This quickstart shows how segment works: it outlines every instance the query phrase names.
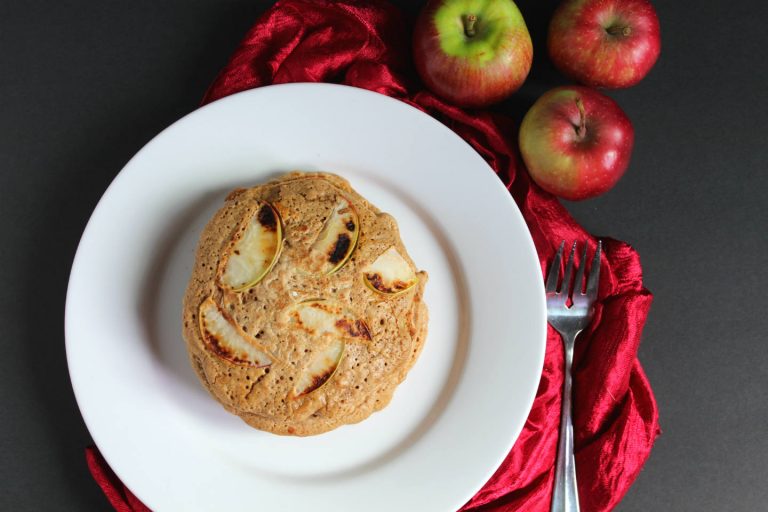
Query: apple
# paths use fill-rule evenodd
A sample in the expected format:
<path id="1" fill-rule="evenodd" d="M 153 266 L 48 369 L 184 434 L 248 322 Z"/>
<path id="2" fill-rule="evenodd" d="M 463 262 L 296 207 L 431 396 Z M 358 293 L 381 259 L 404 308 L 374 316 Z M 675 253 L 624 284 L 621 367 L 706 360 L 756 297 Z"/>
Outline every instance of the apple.
<path id="1" fill-rule="evenodd" d="M 313 392 L 321 387 L 333 377 L 343 357 L 347 341 L 358 342 L 366 342 L 372 339 L 370 329 L 363 319 L 357 318 L 340 304 L 322 299 L 309 299 L 287 308 L 287 325 L 308 334 L 313 342 L 313 346 L 293 389 L 289 394 L 289 399 L 295 399 Z"/>
<path id="2" fill-rule="evenodd" d="M 272 364 L 273 358 L 267 354 L 267 350 L 235 323 L 228 313 L 215 302 L 213 298 L 209 297 L 199 306 L 199 325 L 201 336 L 207 348 L 219 357 L 234 364 L 257 367 L 264 367 Z"/>
<path id="3" fill-rule="evenodd" d="M 310 263 L 314 271 L 323 275 L 330 275 L 340 270 L 349 259 L 356 246 L 360 230 L 358 215 L 348 200 L 342 197 L 335 206 L 310 250 Z"/>
<path id="4" fill-rule="evenodd" d="M 329 336 L 354 340 L 371 340 L 370 330 L 364 319 L 356 318 L 354 314 L 337 303 L 323 299 L 308 299 L 292 306 L 286 310 L 287 318 L 287 324 L 314 337 Z"/>
<path id="5" fill-rule="evenodd" d="M 584 84 L 603 88 L 625 88 L 634 85 L 646 76 L 657 60 L 661 46 L 659 21 L 655 10 L 648 0 L 565 0 L 558 7 L 551 21 L 548 36 L 548 49 L 552 61 L 563 73 Z"/>
<path id="6" fill-rule="evenodd" d="M 629 163 L 634 141 L 634 131 L 630 120 L 614 100 L 595 90 L 580 86 L 557 87 L 542 95 L 525 115 L 519 131 L 519 145 L 522 157 L 533 180 L 544 189 L 553 194 L 569 200 L 581 200 L 597 196 L 612 188 L 624 173 Z"/>
<path id="7" fill-rule="evenodd" d="M 294 387 L 288 395 L 288 399 L 295 399 L 306 395 L 321 388 L 325 384 L 334 376 L 344 355 L 345 344 L 343 340 L 339 339 L 330 339 L 325 347 L 313 350 L 310 359 L 305 368 L 298 377 Z"/>
<path id="8" fill-rule="evenodd" d="M 450 102 L 462 107 L 481 107 L 500 101 L 518 89 L 526 79 L 531 66 L 533 49 L 531 39 L 522 15 L 512 0 L 430 0 L 422 11 L 414 27 L 413 50 L 416 69 L 427 87 Z"/>
<path id="9" fill-rule="evenodd" d="M 227 291 L 240 292 L 255 285 L 268 274 L 278 260 L 283 244 L 282 220 L 278 211 L 273 205 L 265 202 L 256 202 L 250 209 L 228 243 L 222 255 L 218 271 L 218 277 L 221 288 Z"/>
<path id="10" fill-rule="evenodd" d="M 369 265 L 363 271 L 363 276 L 365 285 L 373 291 L 386 295 L 394 295 L 405 292 L 414 286 L 418 282 L 418 278 L 412 267 L 394 247 L 390 247 L 380 255 Z"/>

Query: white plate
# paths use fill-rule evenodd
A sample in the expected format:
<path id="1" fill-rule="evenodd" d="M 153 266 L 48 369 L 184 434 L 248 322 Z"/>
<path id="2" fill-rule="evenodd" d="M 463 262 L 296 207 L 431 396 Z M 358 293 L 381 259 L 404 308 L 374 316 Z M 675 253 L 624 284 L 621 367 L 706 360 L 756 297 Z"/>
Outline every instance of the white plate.
<path id="1" fill-rule="evenodd" d="M 187 116 L 158 135 L 127 164 L 105 193 L 85 229 L 71 272 L 66 307 L 66 349 L 73 388 L 90 434 L 119 478 L 154 511 L 291 510 L 446 511 L 460 507 L 494 472 L 518 436 L 532 404 L 543 364 L 546 324 L 542 277 L 534 246 L 516 204 L 483 159 L 453 132 L 429 116 L 397 100 L 359 89 L 333 85 L 295 84 L 261 88 L 224 98 Z M 347 178 L 359 192 L 398 219 L 403 239 L 417 265 L 431 274 L 424 298 L 430 309 L 429 335 L 423 353 L 387 408 L 360 423 L 310 438 L 281 437 L 255 430 L 222 409 L 198 383 L 188 363 L 181 332 L 181 299 L 192 265 L 197 235 L 231 188 L 255 184 L 292 169 L 333 171 Z"/>

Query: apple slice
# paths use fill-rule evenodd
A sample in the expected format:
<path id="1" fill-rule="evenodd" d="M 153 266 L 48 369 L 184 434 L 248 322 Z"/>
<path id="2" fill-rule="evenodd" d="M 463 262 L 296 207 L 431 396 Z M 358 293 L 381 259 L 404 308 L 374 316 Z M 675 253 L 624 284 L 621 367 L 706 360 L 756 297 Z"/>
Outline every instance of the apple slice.
<path id="1" fill-rule="evenodd" d="M 271 365 L 272 359 L 266 354 L 266 350 L 257 343 L 240 328 L 216 303 L 210 296 L 199 307 L 199 326 L 202 337 L 207 347 L 218 356 L 232 363 L 245 366 L 261 367 Z"/>
<path id="2" fill-rule="evenodd" d="M 372 263 L 363 270 L 364 283 L 372 290 L 379 293 L 391 295 L 398 294 L 406 291 L 412 287 L 418 282 L 418 278 L 411 266 L 394 247 L 390 247 L 383 253 Z"/>
<path id="3" fill-rule="evenodd" d="M 349 259 L 356 246 L 360 229 L 358 215 L 348 200 L 342 197 L 336 205 L 324 225 L 318 237 L 313 244 L 310 251 L 312 270 L 320 274 L 329 275 L 338 271 Z"/>
<path id="4" fill-rule="evenodd" d="M 300 375 L 290 395 L 294 399 L 308 394 L 318 389 L 328 382 L 335 373 L 343 356 L 345 345 L 344 341 L 335 337 L 324 349 L 313 352 L 313 356 L 307 366 Z"/>
<path id="5" fill-rule="evenodd" d="M 282 223 L 279 213 L 271 204 L 264 202 L 259 202 L 250 210 L 228 244 L 219 266 L 219 281 L 222 288 L 229 291 L 239 292 L 256 284 L 269 272 L 277 261 L 283 244 Z"/>
<path id="6" fill-rule="evenodd" d="M 289 312 L 291 322 L 294 327 L 302 330 L 313 336 L 319 336 L 329 335 L 342 339 L 356 339 L 371 340 L 370 330 L 364 320 L 355 318 L 353 314 L 345 310 L 339 304 L 321 299 L 311 299 L 295 305 Z"/>
<path id="7" fill-rule="evenodd" d="M 346 310 L 339 304 L 321 299 L 310 299 L 291 307 L 288 311 L 290 325 L 307 333 L 317 340 L 318 349 L 313 349 L 312 357 L 307 366 L 301 373 L 289 398 L 296 398 L 306 395 L 319 388 L 333 376 L 342 358 L 347 340 L 371 340 L 370 330 L 364 320 L 356 319 L 353 314 Z"/>

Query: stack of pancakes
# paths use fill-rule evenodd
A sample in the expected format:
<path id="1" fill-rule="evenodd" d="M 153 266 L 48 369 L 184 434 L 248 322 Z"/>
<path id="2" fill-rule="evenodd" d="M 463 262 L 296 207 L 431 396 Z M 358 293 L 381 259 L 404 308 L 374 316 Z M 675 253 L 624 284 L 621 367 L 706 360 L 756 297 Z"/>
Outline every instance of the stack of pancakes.
<path id="1" fill-rule="evenodd" d="M 292 173 L 264 185 L 233 191 L 202 233 L 192 274 L 184 299 L 183 330 L 192 365 L 205 387 L 224 407 L 254 427 L 279 434 L 307 436 L 329 431 L 343 424 L 359 422 L 388 404 L 395 389 L 416 361 L 426 338 L 428 311 L 422 299 L 427 273 L 418 271 L 402 243 L 395 220 L 366 201 L 338 176 L 321 173 Z"/>

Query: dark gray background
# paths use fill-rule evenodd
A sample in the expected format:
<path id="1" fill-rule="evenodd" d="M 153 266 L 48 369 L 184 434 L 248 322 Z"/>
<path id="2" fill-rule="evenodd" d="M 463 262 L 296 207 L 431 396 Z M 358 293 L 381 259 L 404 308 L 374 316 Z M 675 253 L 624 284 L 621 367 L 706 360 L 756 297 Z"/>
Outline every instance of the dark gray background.
<path id="1" fill-rule="evenodd" d="M 630 241 L 643 258 L 646 283 L 656 296 L 639 353 L 659 401 L 663 432 L 645 468 L 618 510 L 731 511 L 765 510 L 768 499 L 765 464 L 768 459 L 768 364 L 765 335 L 768 331 L 766 262 L 768 106 L 768 76 L 766 62 L 768 3 L 760 1 L 656 2 L 663 38 L 662 57 L 641 85 L 613 94 L 635 124 L 636 147 L 627 176 L 605 197 L 567 206 L 590 231 Z M 0 510 L 110 510 L 87 471 L 82 450 L 90 441 L 70 388 L 64 355 L 63 314 L 67 277 L 81 232 L 104 189 L 131 156 L 164 127 L 196 108 L 205 90 L 249 26 L 271 1 L 178 0 L 118 2 L 4 2 L 0 3 L 0 323 L 2 327 L 0 442 Z M 513 99 L 499 107 L 518 121 L 539 93 L 566 81 L 547 63 L 543 44 L 554 1 L 528 0 L 518 2 L 531 30 L 537 55 L 529 81 Z M 415 12 L 420 2 L 399 2 L 409 12 Z"/>

